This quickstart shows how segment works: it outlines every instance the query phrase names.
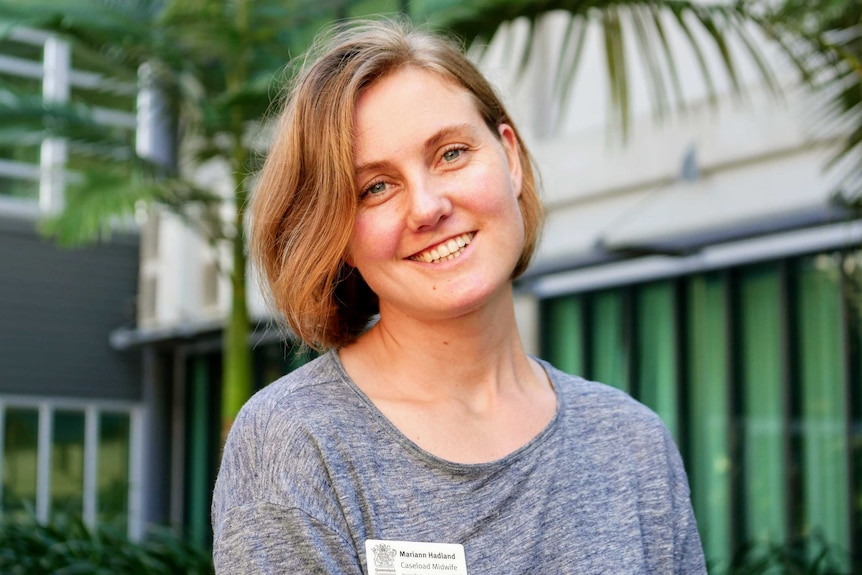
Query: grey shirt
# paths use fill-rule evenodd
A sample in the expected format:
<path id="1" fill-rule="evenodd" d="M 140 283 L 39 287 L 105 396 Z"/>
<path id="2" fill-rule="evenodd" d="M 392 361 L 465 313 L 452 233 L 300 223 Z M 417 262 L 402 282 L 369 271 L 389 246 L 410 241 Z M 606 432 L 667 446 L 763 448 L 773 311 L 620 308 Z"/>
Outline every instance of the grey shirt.
<path id="1" fill-rule="evenodd" d="M 562 574 L 705 573 L 703 553 L 690 503 L 687 479 L 677 448 L 657 415 L 619 390 L 563 373 L 542 361 L 557 393 L 557 412 L 546 428 L 529 443 L 501 460 L 482 464 L 454 464 L 424 451 L 392 425 L 345 373 L 336 353 L 331 351 L 258 392 L 241 411 L 229 433 L 213 499 L 214 557 L 217 574 L 367 574 L 365 540 L 373 539 L 464 544 L 469 575 Z"/>

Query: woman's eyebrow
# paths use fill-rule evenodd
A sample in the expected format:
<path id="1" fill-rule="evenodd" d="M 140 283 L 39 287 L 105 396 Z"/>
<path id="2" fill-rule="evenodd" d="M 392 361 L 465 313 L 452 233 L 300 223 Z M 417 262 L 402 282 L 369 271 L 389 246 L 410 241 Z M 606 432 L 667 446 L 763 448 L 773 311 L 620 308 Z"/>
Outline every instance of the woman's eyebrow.
<path id="1" fill-rule="evenodd" d="M 390 166 L 390 162 L 385 160 L 375 161 L 364 163 L 360 165 L 355 166 L 354 171 L 355 174 L 358 175 L 368 171 L 378 171 L 382 169 Z"/>
<path id="2" fill-rule="evenodd" d="M 465 135 L 471 136 L 475 135 L 476 131 L 475 127 L 467 123 L 443 127 L 426 140 L 424 148 L 428 151 L 435 149 L 444 141 L 454 136 Z"/>
<path id="3" fill-rule="evenodd" d="M 476 127 L 468 123 L 463 123 L 443 127 L 427 138 L 423 146 L 426 152 L 432 151 L 439 147 L 443 142 L 454 137 L 474 137 L 477 131 Z M 368 171 L 377 171 L 390 166 L 391 162 L 387 160 L 376 160 L 354 166 L 354 173 L 358 175 Z"/>

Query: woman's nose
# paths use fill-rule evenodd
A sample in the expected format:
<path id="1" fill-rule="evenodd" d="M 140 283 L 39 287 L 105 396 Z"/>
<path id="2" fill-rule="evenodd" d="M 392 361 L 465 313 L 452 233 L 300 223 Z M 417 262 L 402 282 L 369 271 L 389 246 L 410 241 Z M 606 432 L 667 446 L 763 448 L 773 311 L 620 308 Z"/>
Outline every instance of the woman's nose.
<path id="1" fill-rule="evenodd" d="M 427 178 L 421 178 L 411 183 L 409 191 L 409 204 L 408 223 L 413 231 L 423 231 L 434 227 L 451 214 L 452 206 L 449 196 L 442 188 L 439 182 L 435 183 Z"/>

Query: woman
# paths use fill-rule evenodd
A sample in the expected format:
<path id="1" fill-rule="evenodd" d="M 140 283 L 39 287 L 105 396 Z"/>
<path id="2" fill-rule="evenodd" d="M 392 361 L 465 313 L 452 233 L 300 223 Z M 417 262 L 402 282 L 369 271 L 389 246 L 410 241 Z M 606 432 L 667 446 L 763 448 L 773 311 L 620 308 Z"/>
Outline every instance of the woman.
<path id="1" fill-rule="evenodd" d="M 230 432 L 213 500 L 214 556 L 218 573 L 461 573 L 497 575 L 531 573 L 705 573 L 701 547 L 689 500 L 687 480 L 676 448 L 657 416 L 621 392 L 568 375 L 524 352 L 515 322 L 512 281 L 527 268 L 541 228 L 542 213 L 527 149 L 493 89 L 458 49 L 444 39 L 395 21 L 349 25 L 316 49 L 289 93 L 254 199 L 252 249 L 276 306 L 295 334 L 324 355 L 262 390 L 244 407 Z"/>

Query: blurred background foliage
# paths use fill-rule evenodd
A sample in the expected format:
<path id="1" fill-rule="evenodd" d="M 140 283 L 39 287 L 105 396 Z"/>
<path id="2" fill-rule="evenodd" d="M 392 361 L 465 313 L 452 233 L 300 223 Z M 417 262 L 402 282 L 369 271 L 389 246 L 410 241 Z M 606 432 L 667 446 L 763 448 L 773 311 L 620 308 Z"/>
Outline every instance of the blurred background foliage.
<path id="1" fill-rule="evenodd" d="M 45 137 L 65 140 L 71 150 L 64 208 L 47 218 L 44 230 L 62 244 L 72 245 L 108 239 L 118 224 L 155 209 L 169 210 L 197 228 L 214 249 L 231 280 L 232 304 L 225 330 L 222 423 L 225 432 L 252 390 L 248 340 L 250 320 L 246 304 L 245 207 L 266 142 L 266 122 L 281 90 L 289 80 L 291 58 L 301 55 L 318 30 L 336 19 L 398 12 L 456 34 L 478 51 L 515 19 L 527 24 L 526 40 L 508 48 L 513 62 L 522 68 L 530 63 L 542 34 L 541 19 L 550 12 L 567 14 L 565 37 L 555 65 L 554 104 L 562 107 L 575 88 L 588 26 L 601 31 L 612 123 L 625 133 L 632 119 L 631 73 L 634 67 L 644 70 L 654 114 L 660 118 L 684 106 L 674 51 L 667 40 L 669 25 L 682 32 L 712 100 L 717 99 L 715 76 L 724 73 L 737 93 L 746 90 L 738 78 L 739 57 L 752 61 L 768 88 L 778 96 L 783 91 L 762 51 L 762 38 L 776 43 L 797 68 L 800 79 L 821 94 L 820 126 L 840 134 L 840 144 L 830 166 L 843 173 L 836 200 L 859 209 L 862 195 L 862 5 L 858 0 L 743 0 L 719 3 L 678 0 L 479 0 L 471 3 L 448 0 L 67 0 L 0 0 L 0 40 L 4 53 L 31 49 L 9 41 L 19 29 L 50 31 L 70 44 L 74 67 L 100 76 L 98 85 L 59 101 L 42 97 L 39 83 L 3 78 L 0 87 L 0 147 L 22 159 L 38 157 L 38 145 Z M 70 553 L 85 541 L 95 549 L 127 549 L 108 535 L 78 526 L 28 526 L 8 523 L 3 526 L 3 549 L 30 549 L 47 561 L 52 556 L 39 545 L 65 540 Z M 784 566 L 785 572 L 829 573 L 828 552 L 806 571 L 792 571 L 792 547 L 744 549 L 736 573 L 759 573 Z M 107 125 L 100 115 L 102 108 L 135 110 L 143 93 L 149 100 L 157 138 L 144 143 L 134 129 Z M 199 176 L 214 164 L 227 176 L 215 186 Z M 720 56 L 716 66 L 703 55 L 708 47 Z M 636 46 L 637 60 L 628 59 L 630 45 Z"/>
<path id="2" fill-rule="evenodd" d="M 214 573 L 210 551 L 190 543 L 188 539 L 168 529 L 151 529 L 141 541 L 132 541 L 121 531 L 106 527 L 88 528 L 80 520 L 61 516 L 46 524 L 42 524 L 32 519 L 6 519 L 0 522 L 0 573 L 11 575 L 205 575 Z"/>
<path id="3" fill-rule="evenodd" d="M 601 29 L 613 119 L 625 131 L 631 118 L 630 69 L 639 65 L 646 69 L 654 111 L 659 115 L 683 103 L 673 53 L 666 32 L 669 20 L 683 32 L 712 98 L 716 98 L 712 66 L 703 55 L 705 41 L 714 45 L 734 90 L 742 90 L 736 70 L 739 62 L 728 45 L 737 42 L 774 92 L 781 91 L 753 38 L 754 33 L 779 41 L 806 81 L 831 95 L 823 121 L 853 126 L 836 160 L 848 168 L 841 197 L 846 203 L 858 202 L 862 157 L 862 107 L 860 103 L 860 8 L 856 0 L 709 3 L 681 0 L 488 0 L 465 3 L 447 1 L 400 2 L 341 0 L 1 0 L 0 5 L 0 36 L 22 27 L 49 31 L 71 43 L 75 66 L 105 77 L 88 100 L 48 101 L 30 88 L 4 83 L 0 92 L 0 148 L 51 137 L 63 139 L 76 151 L 63 209 L 46 220 L 45 230 L 63 244 L 79 244 L 108 236 L 116 223 L 132 217 L 146 206 L 160 206 L 184 218 L 226 256 L 217 260 L 231 279 L 232 309 L 226 323 L 222 406 L 224 431 L 250 394 L 249 316 L 246 301 L 245 209 L 253 175 L 264 148 L 265 119 L 289 75 L 288 60 L 301 54 L 316 33 L 332 20 L 399 11 L 419 22 L 428 21 L 481 47 L 513 18 L 528 22 L 527 40 L 512 50 L 513 59 L 526 65 L 541 34 L 537 24 L 548 12 L 568 13 L 569 23 L 557 66 L 556 103 L 565 102 L 575 80 L 589 22 Z M 142 144 L 133 129 L 108 129 L 96 112 L 96 104 L 134 96 L 136 87 L 150 99 L 157 140 Z M 221 164 L 229 181 L 218 189 L 202 183 L 199 173 L 213 160 Z M 628 62 L 624 45 L 633 41 L 642 61 Z"/>
<path id="4" fill-rule="evenodd" d="M 109 527 L 90 528 L 77 519 L 58 515 L 46 525 L 31 518 L 10 518 L 0 521 L 0 573 L 11 575 L 206 575 L 214 573 L 210 550 L 192 542 L 190 538 L 167 528 L 151 528 L 141 541 L 130 540 L 122 531 Z M 809 540 L 786 543 L 761 543 L 744 545 L 724 569 L 710 566 L 709 572 L 715 575 L 850 575 L 840 566 L 847 564 L 837 551 L 815 533 Z"/>

